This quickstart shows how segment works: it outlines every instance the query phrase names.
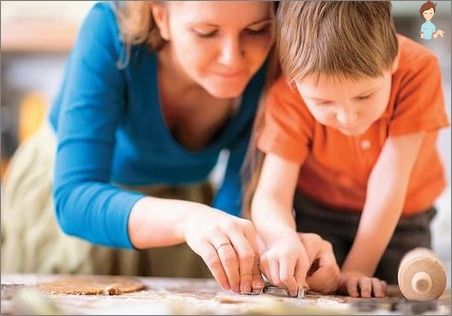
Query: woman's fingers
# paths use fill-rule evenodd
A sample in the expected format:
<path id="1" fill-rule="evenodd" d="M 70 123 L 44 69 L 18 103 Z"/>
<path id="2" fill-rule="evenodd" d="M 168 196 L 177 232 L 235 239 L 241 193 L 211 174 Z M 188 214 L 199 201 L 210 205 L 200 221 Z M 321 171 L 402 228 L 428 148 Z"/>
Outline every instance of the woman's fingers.
<path id="1" fill-rule="evenodd" d="M 243 227 L 243 234 L 232 234 L 229 236 L 236 253 L 236 258 L 238 258 L 239 284 L 239 289 L 240 293 L 247 294 L 251 293 L 255 290 L 258 291 L 263 288 L 264 284 L 260 271 L 259 264 L 259 256 L 256 238 L 252 224 L 245 223 Z"/>
<path id="2" fill-rule="evenodd" d="M 256 253 L 254 259 L 253 264 L 253 268 L 252 272 L 253 276 L 252 281 L 252 290 L 251 290 L 253 294 L 257 294 L 261 292 L 265 285 L 263 277 L 261 272 L 260 265 L 260 257 L 258 253 Z"/>
<path id="3" fill-rule="evenodd" d="M 199 254 L 201 256 L 211 272 L 213 276 L 221 288 L 225 290 L 230 290 L 231 286 L 225 271 L 220 257 L 218 251 L 212 243 L 208 242 L 201 246 L 202 250 Z"/>
<path id="4" fill-rule="evenodd" d="M 227 290 L 231 290 L 237 293 L 251 293 L 255 287 L 258 290 L 262 289 L 264 285 L 259 266 L 259 252 L 257 244 L 257 236 L 252 223 L 248 220 L 236 217 L 219 211 L 209 212 L 203 213 L 202 220 L 209 225 L 199 226 L 200 221 L 191 217 L 185 224 L 183 230 L 185 235 L 185 239 L 188 244 L 197 254 L 201 256 L 209 268 L 212 274 L 222 288 Z"/>
<path id="5" fill-rule="evenodd" d="M 238 259 L 236 251 L 232 243 L 227 235 L 223 233 L 212 236 L 210 242 L 216 253 L 213 259 L 212 268 L 216 271 L 212 271 L 215 278 L 226 278 L 228 285 L 229 289 L 235 292 L 240 292 L 240 279 L 238 263 L 239 259 Z"/>
<path id="6" fill-rule="evenodd" d="M 237 293 L 244 293 L 248 294 L 254 291 L 260 291 L 264 286 L 264 282 L 260 271 L 259 262 L 259 256 L 255 234 L 253 225 L 245 220 L 236 221 L 227 228 L 217 229 L 215 233 L 208 236 L 202 244 L 201 247 L 195 246 L 199 251 L 198 252 L 207 264 L 214 277 L 222 288 L 227 290 L 231 290 Z"/>

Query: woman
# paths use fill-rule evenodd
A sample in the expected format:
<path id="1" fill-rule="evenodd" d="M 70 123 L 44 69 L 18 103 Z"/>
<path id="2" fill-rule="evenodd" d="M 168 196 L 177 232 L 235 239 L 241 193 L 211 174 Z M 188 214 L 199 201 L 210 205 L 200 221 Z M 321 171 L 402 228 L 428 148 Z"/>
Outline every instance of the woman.
<path id="1" fill-rule="evenodd" d="M 96 3 L 85 19 L 70 57 L 62 86 L 50 110 L 50 129 L 44 128 L 31 145 L 19 150 L 4 186 L 6 202 L 2 207 L 2 217 L 8 222 L 2 230 L 2 269 L 8 269 L 7 260 L 12 265 L 32 263 L 30 269 L 40 272 L 112 274 L 116 273 L 161 276 L 207 277 L 213 275 L 222 288 L 244 293 L 264 287 L 259 269 L 257 242 L 253 226 L 249 221 L 238 217 L 241 207 L 240 180 L 239 170 L 245 153 L 254 116 L 265 79 L 265 62 L 273 44 L 273 27 L 275 8 L 274 2 L 162 1 L 158 2 L 125 2 L 118 6 L 105 2 Z M 216 164 L 220 153 L 226 150 L 230 153 L 223 182 L 215 193 L 211 188 L 208 177 Z M 37 186 L 23 178 L 24 155 L 37 158 L 45 152 L 46 166 L 38 166 L 43 160 L 30 162 L 27 173 L 45 173 L 47 182 L 44 187 L 42 176 L 36 176 Z M 14 260 L 13 239 L 20 240 L 14 235 L 22 235 L 20 260 Z M 24 197 L 40 189 L 38 198 L 24 206 Z M 85 241 L 61 235 L 53 218 L 53 208 L 62 231 Z M 49 135 L 56 135 L 56 144 L 49 144 Z M 31 230 L 37 230 L 39 222 L 43 222 L 33 239 Z M 24 218 L 32 222 L 26 226 Z"/>

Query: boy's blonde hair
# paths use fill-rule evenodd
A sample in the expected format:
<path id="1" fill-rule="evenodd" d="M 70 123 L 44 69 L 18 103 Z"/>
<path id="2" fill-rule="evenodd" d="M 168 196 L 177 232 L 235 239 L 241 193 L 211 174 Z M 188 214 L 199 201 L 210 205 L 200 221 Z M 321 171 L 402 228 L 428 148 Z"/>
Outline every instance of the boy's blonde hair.
<path id="1" fill-rule="evenodd" d="M 392 67 L 398 51 L 398 42 L 391 11 L 392 7 L 390 1 L 281 1 L 277 14 L 276 33 L 276 41 L 279 52 L 282 71 L 289 80 L 302 80 L 309 75 L 330 75 L 355 80 L 365 76 L 376 77 Z"/>

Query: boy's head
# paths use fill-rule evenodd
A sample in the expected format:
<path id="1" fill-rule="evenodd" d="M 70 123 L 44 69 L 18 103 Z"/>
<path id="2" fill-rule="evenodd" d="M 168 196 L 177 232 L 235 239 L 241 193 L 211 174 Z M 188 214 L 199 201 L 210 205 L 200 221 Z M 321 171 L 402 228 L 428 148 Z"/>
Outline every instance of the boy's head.
<path id="1" fill-rule="evenodd" d="M 277 43 L 279 51 L 282 70 L 286 77 L 290 80 L 300 81 L 309 75 L 324 75 L 344 78 L 354 80 L 364 77 L 377 77 L 393 67 L 398 51 L 398 43 L 391 11 L 392 7 L 390 1 L 368 1 L 364 2 L 332 1 L 281 1 L 277 15 Z"/>

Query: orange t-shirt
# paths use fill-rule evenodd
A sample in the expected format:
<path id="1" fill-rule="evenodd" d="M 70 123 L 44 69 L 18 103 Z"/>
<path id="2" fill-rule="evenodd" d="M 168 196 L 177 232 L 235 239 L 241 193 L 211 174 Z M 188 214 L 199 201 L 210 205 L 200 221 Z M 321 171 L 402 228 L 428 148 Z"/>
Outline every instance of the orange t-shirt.
<path id="1" fill-rule="evenodd" d="M 414 41 L 399 35 L 400 62 L 392 77 L 392 86 L 390 99 L 385 113 L 362 135 L 355 137 L 345 136 L 338 131 L 320 124 L 313 118 L 296 89 L 289 87 L 285 79 L 281 77 L 271 88 L 265 103 L 265 124 L 258 137 L 257 147 L 265 153 L 273 153 L 291 161 L 302 164 L 299 176 L 298 189 L 311 198 L 325 205 L 338 209 L 361 212 L 365 203 L 367 183 L 370 174 L 388 137 L 423 131 L 427 132 L 414 166 L 410 179 L 402 216 L 419 213 L 429 208 L 446 187 L 446 179 L 443 164 L 437 148 L 438 129 L 451 125 L 446 112 L 439 64 L 437 58 L 430 51 Z"/>

